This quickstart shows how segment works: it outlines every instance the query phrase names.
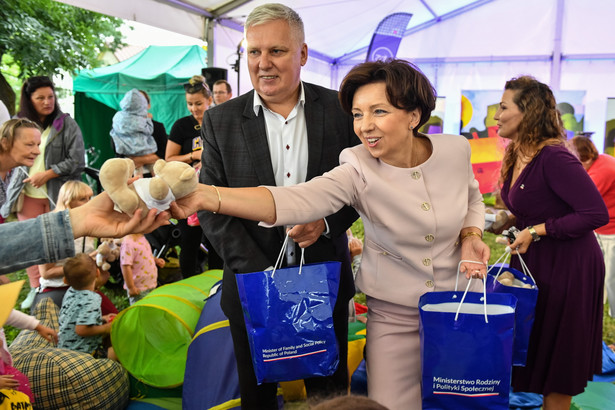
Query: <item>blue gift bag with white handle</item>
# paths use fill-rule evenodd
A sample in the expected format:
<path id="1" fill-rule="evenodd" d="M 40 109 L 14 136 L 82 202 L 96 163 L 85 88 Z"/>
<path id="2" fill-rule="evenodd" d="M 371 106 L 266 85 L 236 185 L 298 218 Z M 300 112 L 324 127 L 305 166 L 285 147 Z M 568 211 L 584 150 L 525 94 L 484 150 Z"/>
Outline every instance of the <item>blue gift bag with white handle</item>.
<path id="1" fill-rule="evenodd" d="M 328 376 L 334 373 L 339 363 L 339 351 L 333 325 L 333 310 L 337 297 L 341 266 L 341 262 L 323 262 L 250 273 L 236 275 L 236 279 L 245 320 L 254 368 L 258 384 L 269 382 L 289 381 L 316 376 Z"/>
<path id="2" fill-rule="evenodd" d="M 419 314 L 422 372 L 422 396 L 423 410 L 450 409 L 460 410 L 497 409 L 508 410 L 508 406 L 512 365 L 512 353 L 516 300 L 515 296 L 503 293 L 469 292 L 454 291 L 425 293 L 419 300 Z"/>
<path id="3" fill-rule="evenodd" d="M 505 265 L 508 258 L 504 258 L 504 264 L 500 264 L 496 263 L 489 267 L 486 282 L 486 287 L 487 293 L 509 293 L 515 296 L 518 301 L 515 316 L 515 334 L 513 344 L 513 366 L 525 366 L 530 336 L 535 318 L 535 307 L 539 290 L 534 279 L 522 258 L 518 255 L 523 271 L 523 272 Z M 511 280 L 507 282 L 501 279 L 505 275 L 514 276 Z M 510 255 L 510 250 L 507 246 L 506 252 L 497 260 L 499 261 L 504 255 Z"/>

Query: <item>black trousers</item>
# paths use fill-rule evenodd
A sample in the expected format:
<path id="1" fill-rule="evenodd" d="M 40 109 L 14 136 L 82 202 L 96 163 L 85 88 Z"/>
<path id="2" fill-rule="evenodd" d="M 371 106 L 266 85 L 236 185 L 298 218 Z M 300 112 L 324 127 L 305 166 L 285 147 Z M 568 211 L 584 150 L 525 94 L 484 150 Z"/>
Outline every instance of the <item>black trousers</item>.
<path id="1" fill-rule="evenodd" d="M 260 410 L 278 410 L 277 395 L 277 383 L 264 383 L 258 386 L 256 379 L 252 361 L 245 322 L 241 320 L 233 320 L 229 318 L 229 325 L 232 336 L 238 372 L 241 398 L 241 406 L 243 410 L 249 409 Z M 347 360 L 348 352 L 348 301 L 343 298 L 338 298 L 333 314 L 334 327 L 338 344 L 340 357 L 338 368 L 333 375 L 326 377 L 315 377 L 304 380 L 308 397 L 326 398 L 331 396 L 348 394 L 349 381 Z"/>
<path id="2" fill-rule="evenodd" d="M 187 219 L 178 220 L 178 226 L 181 231 L 180 243 L 181 251 L 179 257 L 180 266 L 183 278 L 187 278 L 202 273 L 202 268 L 201 264 L 204 259 L 204 255 L 200 248 L 202 234 L 202 230 L 200 226 L 191 226 L 187 224 Z"/>
<path id="3" fill-rule="evenodd" d="M 203 234 L 202 238 L 203 244 L 207 247 L 208 251 L 208 269 L 223 269 L 224 263 L 221 257 L 215 250 L 213 246 L 207 237 Z"/>

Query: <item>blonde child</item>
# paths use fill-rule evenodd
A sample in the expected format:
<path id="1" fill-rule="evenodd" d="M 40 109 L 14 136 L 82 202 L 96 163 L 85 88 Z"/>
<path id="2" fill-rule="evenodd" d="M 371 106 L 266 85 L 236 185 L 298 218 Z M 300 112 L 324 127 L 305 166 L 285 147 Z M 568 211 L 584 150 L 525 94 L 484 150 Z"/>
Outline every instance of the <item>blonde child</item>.
<path id="1" fill-rule="evenodd" d="M 68 288 L 63 279 L 64 275 L 63 266 L 65 261 L 63 260 L 58 262 L 38 265 L 41 276 L 40 280 L 40 284 L 31 306 L 31 314 L 39 302 L 44 298 L 51 297 L 55 304 L 61 308 L 63 298 Z M 54 212 L 58 212 L 67 209 L 72 209 L 80 206 L 88 202 L 93 195 L 92 189 L 86 184 L 80 181 L 71 180 L 64 183 L 60 189 L 58 196 L 57 204 Z M 76 238 L 74 242 L 76 253 L 82 252 L 90 254 L 91 256 L 95 255 L 95 248 L 94 238 L 88 237 Z"/>
<path id="2" fill-rule="evenodd" d="M 131 305 L 143 298 L 152 290 L 157 286 L 158 267 L 164 267 L 165 263 L 164 259 L 154 257 L 149 243 L 143 234 L 132 234 L 123 238 L 120 250 L 120 259 L 121 269 L 124 280 L 124 287 L 127 291 L 129 301 Z"/>
<path id="3" fill-rule="evenodd" d="M 112 348 L 106 352 L 102 349 L 103 343 L 103 337 L 110 334 L 112 317 L 101 315 L 101 298 L 95 291 L 96 282 L 98 275 L 98 269 L 93 259 L 88 254 L 80 253 L 66 261 L 64 265 L 64 280 L 70 286 L 65 295 L 63 300 L 59 318 L 60 330 L 58 347 L 89 353 L 97 357 L 113 357 Z"/>

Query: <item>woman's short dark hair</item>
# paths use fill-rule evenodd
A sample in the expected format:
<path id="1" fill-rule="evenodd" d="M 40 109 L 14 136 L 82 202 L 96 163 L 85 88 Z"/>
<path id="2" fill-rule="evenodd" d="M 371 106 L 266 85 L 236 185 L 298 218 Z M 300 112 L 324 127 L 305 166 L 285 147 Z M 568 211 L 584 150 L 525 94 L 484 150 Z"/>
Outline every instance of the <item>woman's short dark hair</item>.
<path id="1" fill-rule="evenodd" d="M 17 116 L 23 118 L 27 118 L 37 123 L 44 129 L 48 127 L 53 121 L 60 110 L 54 85 L 51 79 L 46 76 L 33 76 L 26 80 L 22 86 L 21 90 L 20 105 L 20 109 Z M 55 99 L 53 112 L 47 116 L 44 122 L 41 122 L 39 115 L 32 104 L 31 97 L 36 90 L 45 87 L 50 87 L 54 94 Z"/>
<path id="2" fill-rule="evenodd" d="M 381 82 L 385 83 L 387 99 L 395 107 L 409 112 L 419 108 L 421 114 L 420 121 L 416 128 L 416 130 L 428 121 L 435 107 L 436 97 L 436 91 L 425 75 L 413 64 L 404 60 L 396 59 L 392 60 L 368 62 L 357 65 L 350 70 L 343 80 L 340 88 L 339 97 L 343 111 L 351 114 L 354 96 L 357 90 L 362 86 L 369 84 Z"/>

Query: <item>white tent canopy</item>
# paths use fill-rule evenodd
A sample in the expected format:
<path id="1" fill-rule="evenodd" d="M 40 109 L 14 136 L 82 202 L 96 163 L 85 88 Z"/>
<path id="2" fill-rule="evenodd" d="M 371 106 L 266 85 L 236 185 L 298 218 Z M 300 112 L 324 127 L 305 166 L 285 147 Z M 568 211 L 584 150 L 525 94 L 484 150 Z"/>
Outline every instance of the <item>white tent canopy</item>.
<path id="1" fill-rule="evenodd" d="M 413 13 L 396 56 L 415 62 L 432 81 L 440 96 L 446 97 L 444 132 L 458 133 L 460 124 L 461 90 L 501 90 L 506 80 L 521 74 L 530 74 L 554 88 L 564 90 L 585 90 L 585 130 L 596 132 L 593 139 L 598 147 L 603 146 L 607 97 L 615 97 L 615 33 L 612 29 L 615 0 L 381 0 L 278 0 L 296 10 L 303 17 L 310 57 L 302 72 L 302 79 L 335 89 L 352 66 L 364 60 L 374 30 L 383 18 L 395 12 Z M 268 0 L 60 0 L 60 1 L 106 14 L 155 26 L 209 41 L 210 66 L 229 69 L 229 81 L 236 89 L 237 75 L 230 67 L 238 58 L 238 45 L 242 38 L 242 25 L 250 11 Z M 244 57 L 240 66 L 240 93 L 251 89 Z"/>

